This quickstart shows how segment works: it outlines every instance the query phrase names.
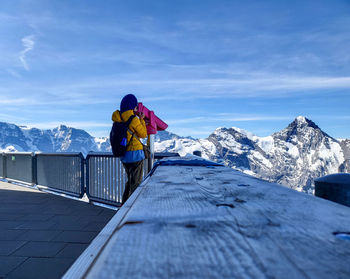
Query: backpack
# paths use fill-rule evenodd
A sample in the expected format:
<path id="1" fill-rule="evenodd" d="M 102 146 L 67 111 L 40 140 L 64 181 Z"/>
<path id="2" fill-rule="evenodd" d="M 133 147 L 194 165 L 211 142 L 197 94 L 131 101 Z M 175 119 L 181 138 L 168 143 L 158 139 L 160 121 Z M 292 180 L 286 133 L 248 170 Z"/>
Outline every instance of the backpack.
<path id="1" fill-rule="evenodd" d="M 122 157 L 125 155 L 127 147 L 128 147 L 132 139 L 130 141 L 128 145 L 127 140 L 127 131 L 131 122 L 135 116 L 136 115 L 131 115 L 128 120 L 127 122 L 114 122 L 110 133 L 110 141 L 112 149 L 113 155 L 117 157 Z"/>

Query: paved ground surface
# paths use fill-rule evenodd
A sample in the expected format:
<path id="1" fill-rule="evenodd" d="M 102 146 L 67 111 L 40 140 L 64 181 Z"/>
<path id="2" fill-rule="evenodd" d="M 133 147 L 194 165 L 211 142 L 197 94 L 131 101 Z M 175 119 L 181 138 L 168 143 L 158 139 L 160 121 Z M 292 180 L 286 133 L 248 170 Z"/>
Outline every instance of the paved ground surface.
<path id="1" fill-rule="evenodd" d="M 73 200 L 12 184 L 0 182 L 0 278 L 51 278 L 60 278 L 113 216 L 116 211 L 92 205 L 84 202 Z"/>

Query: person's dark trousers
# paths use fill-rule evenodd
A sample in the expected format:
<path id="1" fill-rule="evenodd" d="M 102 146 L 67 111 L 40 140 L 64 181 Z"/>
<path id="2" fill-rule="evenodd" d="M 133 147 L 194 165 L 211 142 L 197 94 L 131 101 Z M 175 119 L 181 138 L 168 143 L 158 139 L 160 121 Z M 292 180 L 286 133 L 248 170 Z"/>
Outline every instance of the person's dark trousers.
<path id="1" fill-rule="evenodd" d="M 125 189 L 122 199 L 122 204 L 124 204 L 128 198 L 129 198 L 139 185 L 142 181 L 143 177 L 143 160 L 140 161 L 131 163 L 123 163 L 123 165 L 127 174 L 128 181 L 126 182 Z"/>

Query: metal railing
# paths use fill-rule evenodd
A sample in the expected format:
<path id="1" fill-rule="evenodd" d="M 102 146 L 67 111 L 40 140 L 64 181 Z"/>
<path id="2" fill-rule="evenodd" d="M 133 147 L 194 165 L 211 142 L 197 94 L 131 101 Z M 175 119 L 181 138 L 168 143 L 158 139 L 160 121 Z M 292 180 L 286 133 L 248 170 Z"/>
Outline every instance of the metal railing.
<path id="1" fill-rule="evenodd" d="M 38 153 L 36 156 L 36 183 L 39 187 L 43 186 L 53 190 L 75 196 L 81 198 L 84 194 L 84 175 L 85 171 L 84 164 L 84 156 L 80 153 Z"/>
<path id="2" fill-rule="evenodd" d="M 87 176 L 86 185 L 87 183 L 86 191 L 88 198 L 95 201 L 102 202 L 106 202 L 112 204 L 120 203 L 121 199 L 125 186 L 126 174 L 124 169 L 120 160 L 111 154 L 88 154 L 86 161 Z"/>
<path id="3" fill-rule="evenodd" d="M 118 205 L 121 203 L 127 177 L 121 161 L 110 153 L 89 153 L 85 160 L 81 153 L 19 153 L 4 153 L 0 154 L 0 177 L 8 179 L 10 181 L 16 181 L 57 192 L 66 194 L 81 198 L 86 192 L 89 200 L 113 205 Z M 143 167 L 143 176 L 146 177 L 151 169 L 153 161 L 164 157 L 178 155 L 173 153 L 160 153 L 155 155 L 152 160 L 145 159 Z"/>
<path id="4" fill-rule="evenodd" d="M 35 184 L 35 159 L 33 153 L 4 153 L 3 155 L 5 158 L 5 162 L 3 162 L 5 165 L 5 170 L 4 177 L 11 180 L 23 182 L 27 184 L 31 184 L 31 185 Z"/>
<path id="5" fill-rule="evenodd" d="M 89 153 L 86 159 L 86 173 L 87 177 L 86 182 L 86 193 L 89 199 L 95 201 L 114 205 L 118 205 L 121 203 L 127 177 L 124 168 L 120 159 L 115 157 L 110 153 Z M 144 160 L 143 172 L 144 178 L 148 173 L 148 160 Z"/>
<path id="6" fill-rule="evenodd" d="M 19 182 L 65 194 L 81 198 L 86 192 L 89 200 L 114 205 L 120 205 L 127 177 L 123 166 L 119 158 L 114 157 L 111 153 L 89 153 L 85 160 L 81 153 L 17 153 L 4 153 L 0 154 L 0 177 L 13 181 Z M 144 178 L 150 170 L 149 160 L 144 160 L 143 172 Z"/>

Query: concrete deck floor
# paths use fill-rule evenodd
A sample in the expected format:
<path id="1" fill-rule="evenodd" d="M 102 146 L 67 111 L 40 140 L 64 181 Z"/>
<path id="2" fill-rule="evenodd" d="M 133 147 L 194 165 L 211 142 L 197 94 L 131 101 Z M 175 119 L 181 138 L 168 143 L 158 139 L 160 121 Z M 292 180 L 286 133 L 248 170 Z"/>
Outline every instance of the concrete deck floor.
<path id="1" fill-rule="evenodd" d="M 32 189 L 0 181 L 0 278 L 36 278 L 60 278 L 113 216 L 116 211 L 96 206 L 83 202 L 66 198 Z"/>

